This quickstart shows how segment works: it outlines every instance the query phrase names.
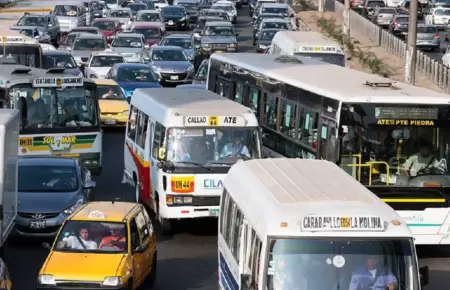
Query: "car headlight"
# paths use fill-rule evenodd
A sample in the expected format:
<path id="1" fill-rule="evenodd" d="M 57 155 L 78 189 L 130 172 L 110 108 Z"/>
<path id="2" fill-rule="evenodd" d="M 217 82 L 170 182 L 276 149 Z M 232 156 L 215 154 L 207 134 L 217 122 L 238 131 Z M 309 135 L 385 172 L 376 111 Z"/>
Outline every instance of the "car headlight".
<path id="1" fill-rule="evenodd" d="M 186 19 L 186 17 L 183 17 L 178 20 L 180 21 L 185 21 Z"/>
<path id="2" fill-rule="evenodd" d="M 83 197 L 82 199 L 81 197 L 75 204 L 65 210 L 64 211 L 65 214 L 69 215 L 71 214 L 82 205 L 83 205 L 84 201 Z"/>
<path id="3" fill-rule="evenodd" d="M 202 44 L 201 46 L 205 48 L 210 48 L 211 46 L 211 44 Z"/>
<path id="4" fill-rule="evenodd" d="M 152 64 L 152 67 L 155 73 L 159 74 L 161 72 L 161 68 L 157 66 L 153 66 Z"/>
<path id="5" fill-rule="evenodd" d="M 236 47 L 236 44 L 235 43 L 231 43 L 227 45 L 228 47 L 232 48 Z"/>
<path id="6" fill-rule="evenodd" d="M 128 116 L 129 114 L 129 110 L 126 110 L 124 111 L 120 114 Z"/>
<path id="7" fill-rule="evenodd" d="M 56 283 L 55 279 L 53 275 L 49 275 L 43 274 L 38 276 L 38 283 L 42 285 L 55 285 Z"/>
<path id="8" fill-rule="evenodd" d="M 106 277 L 103 282 L 103 286 L 118 286 L 122 284 L 122 279 L 119 277 Z"/>

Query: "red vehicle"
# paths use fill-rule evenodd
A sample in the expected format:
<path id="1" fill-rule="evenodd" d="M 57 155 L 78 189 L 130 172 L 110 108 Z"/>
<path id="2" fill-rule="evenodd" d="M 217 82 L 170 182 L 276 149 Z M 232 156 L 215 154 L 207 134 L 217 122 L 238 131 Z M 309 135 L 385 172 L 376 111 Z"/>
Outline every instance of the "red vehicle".
<path id="1" fill-rule="evenodd" d="M 102 34 L 107 40 L 108 44 L 110 44 L 117 33 L 121 33 L 122 31 L 121 24 L 119 20 L 112 18 L 97 18 L 99 19 L 94 19 L 91 25 L 91 26 L 96 27 L 100 30 Z"/>
<path id="2" fill-rule="evenodd" d="M 145 38 L 149 46 L 156 44 L 161 40 L 164 34 L 164 32 L 161 27 L 163 27 L 162 26 L 156 23 L 147 23 L 139 22 L 132 26 L 132 32 L 135 33 L 142 34 Z"/>

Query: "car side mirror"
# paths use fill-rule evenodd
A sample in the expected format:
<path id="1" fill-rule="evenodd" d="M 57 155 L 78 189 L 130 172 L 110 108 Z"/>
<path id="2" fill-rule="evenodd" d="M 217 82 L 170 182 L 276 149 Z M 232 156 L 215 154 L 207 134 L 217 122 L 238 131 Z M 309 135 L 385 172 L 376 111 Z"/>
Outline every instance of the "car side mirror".
<path id="1" fill-rule="evenodd" d="M 51 247 L 49 243 L 47 242 L 43 242 L 42 245 L 42 247 L 46 249 L 50 249 Z"/>
<path id="2" fill-rule="evenodd" d="M 246 274 L 242 273 L 240 277 L 240 283 L 241 285 L 240 290 L 251 290 L 251 276 L 250 274 Z"/>
<path id="3" fill-rule="evenodd" d="M 141 253 L 145 252 L 145 248 L 141 246 L 138 246 L 131 252 L 136 253 Z"/>
<path id="4" fill-rule="evenodd" d="M 419 268 L 420 282 L 421 286 L 424 286 L 429 284 L 429 268 L 428 266 L 424 266 L 424 267 Z"/>
<path id="5" fill-rule="evenodd" d="M 87 180 L 89 181 L 86 181 L 83 187 L 85 189 L 91 189 L 96 187 L 96 182 L 92 180 Z"/>

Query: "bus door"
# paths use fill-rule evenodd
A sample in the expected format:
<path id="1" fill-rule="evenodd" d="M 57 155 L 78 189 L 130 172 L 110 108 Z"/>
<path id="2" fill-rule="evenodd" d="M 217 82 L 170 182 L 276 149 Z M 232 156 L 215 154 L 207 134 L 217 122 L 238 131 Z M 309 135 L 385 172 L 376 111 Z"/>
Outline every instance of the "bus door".
<path id="1" fill-rule="evenodd" d="M 317 145 L 318 158 L 334 162 L 337 162 L 338 158 L 338 154 L 337 150 L 338 146 L 337 133 L 337 125 L 335 121 L 322 115 L 321 116 L 321 124 L 318 130 L 317 135 L 317 141 L 318 147 Z"/>

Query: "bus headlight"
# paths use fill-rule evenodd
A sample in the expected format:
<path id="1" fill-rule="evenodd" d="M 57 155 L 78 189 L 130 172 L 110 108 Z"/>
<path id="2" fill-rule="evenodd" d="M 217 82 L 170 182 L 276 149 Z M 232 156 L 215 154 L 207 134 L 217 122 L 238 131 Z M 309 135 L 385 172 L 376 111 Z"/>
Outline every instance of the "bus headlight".
<path id="1" fill-rule="evenodd" d="M 172 205 L 176 206 L 183 205 L 190 205 L 193 203 L 193 199 L 192 196 L 171 195 L 167 195 L 166 198 L 166 203 L 168 206 Z"/>

